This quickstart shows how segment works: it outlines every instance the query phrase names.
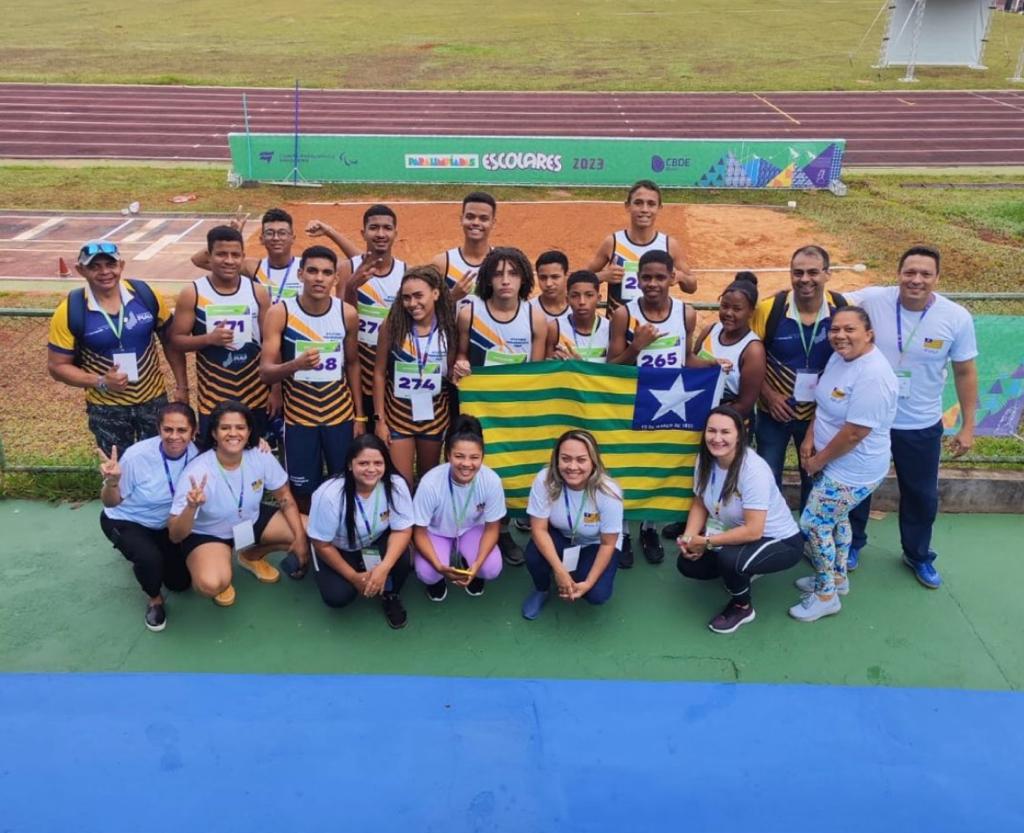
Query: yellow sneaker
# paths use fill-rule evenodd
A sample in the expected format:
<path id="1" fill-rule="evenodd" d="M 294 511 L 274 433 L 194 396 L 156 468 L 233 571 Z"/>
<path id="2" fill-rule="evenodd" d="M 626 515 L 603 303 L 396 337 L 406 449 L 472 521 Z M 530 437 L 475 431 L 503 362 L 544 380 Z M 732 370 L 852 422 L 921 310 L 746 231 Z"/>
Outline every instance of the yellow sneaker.
<path id="1" fill-rule="evenodd" d="M 249 560 L 240 555 L 238 559 L 239 566 L 253 574 L 260 582 L 267 583 L 275 583 L 279 581 L 280 577 L 280 572 L 274 567 L 262 559 L 254 561 Z"/>
<path id="2" fill-rule="evenodd" d="M 219 606 L 226 607 L 233 605 L 235 603 L 236 597 L 235 589 L 229 584 L 227 588 L 219 594 L 213 597 L 213 602 Z"/>

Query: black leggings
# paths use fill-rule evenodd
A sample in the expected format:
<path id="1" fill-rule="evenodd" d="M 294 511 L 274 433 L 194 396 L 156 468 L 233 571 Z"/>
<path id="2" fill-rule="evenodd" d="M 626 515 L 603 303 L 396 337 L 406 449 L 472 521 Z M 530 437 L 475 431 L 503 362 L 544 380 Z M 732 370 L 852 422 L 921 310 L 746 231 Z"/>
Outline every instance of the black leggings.
<path id="1" fill-rule="evenodd" d="M 134 522 L 109 518 L 104 512 L 100 514 L 101 529 L 114 546 L 132 563 L 135 576 L 142 590 L 151 598 L 160 595 L 162 585 L 173 591 L 184 591 L 192 584 L 181 546 L 170 542 L 167 529 L 155 530 Z"/>
<path id="2" fill-rule="evenodd" d="M 329 607 L 338 608 L 345 607 L 357 598 L 358 593 L 355 587 L 338 572 L 325 562 L 314 555 L 314 577 L 324 603 Z M 411 569 L 411 560 L 407 551 L 397 561 L 390 571 L 388 581 L 385 587 L 386 592 L 399 593 Z M 361 550 L 352 551 L 340 550 L 342 556 L 349 565 L 361 572 L 365 570 Z M 387 550 L 389 532 L 385 531 L 372 545 L 383 557 Z"/>
<path id="3" fill-rule="evenodd" d="M 804 540 L 798 533 L 786 539 L 761 538 L 756 541 L 734 546 L 724 546 L 713 551 L 707 551 L 698 559 L 690 560 L 680 555 L 677 561 L 677 568 L 686 577 L 701 580 L 721 578 L 736 602 L 744 606 L 750 602 L 750 584 L 751 576 L 783 571 L 795 565 L 802 558 Z"/>

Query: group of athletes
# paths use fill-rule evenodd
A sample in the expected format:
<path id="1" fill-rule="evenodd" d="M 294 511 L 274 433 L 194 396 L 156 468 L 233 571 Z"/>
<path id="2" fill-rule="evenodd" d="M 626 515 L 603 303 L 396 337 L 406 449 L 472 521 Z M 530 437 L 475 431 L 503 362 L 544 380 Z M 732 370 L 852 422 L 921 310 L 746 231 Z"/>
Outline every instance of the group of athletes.
<path id="1" fill-rule="evenodd" d="M 458 383 L 476 368 L 551 359 L 675 368 L 718 365 L 724 376 L 723 402 L 709 417 L 694 476 L 695 503 L 686 520 L 661 531 L 678 546 L 677 568 L 689 578 L 722 578 L 729 602 L 708 626 L 727 634 L 754 618 L 749 585 L 756 576 L 791 568 L 807 550 L 816 572 L 797 582 L 802 598 L 789 612 L 803 622 L 838 612 L 863 546 L 870 497 L 894 459 L 901 492 L 900 527 L 905 561 L 923 585 L 940 585 L 930 544 L 941 446 L 941 389 L 951 360 L 964 424 L 952 447 L 959 454 L 971 447 L 977 393 L 973 323 L 964 309 L 935 292 L 941 256 L 933 249 L 915 246 L 900 259 L 897 286 L 869 288 L 846 298 L 827 291 L 830 255 L 818 245 L 800 247 L 790 261 L 792 289 L 761 300 L 753 273 L 740 273 L 721 295 L 718 320 L 698 331 L 695 310 L 670 292 L 697 288 L 676 240 L 656 228 L 662 195 L 653 181 L 635 183 L 625 199 L 628 226 L 607 236 L 585 269 L 572 271 L 564 252 L 544 251 L 532 262 L 518 248 L 490 246 L 498 205 L 489 193 L 470 192 L 461 205 L 462 244 L 412 268 L 393 256 L 399 217 L 385 204 L 366 209 L 358 243 L 318 219 L 307 224 L 306 235 L 330 241 L 295 254 L 293 219 L 279 208 L 264 213 L 261 226 L 262 259 L 246 256 L 241 220 L 213 228 L 191 262 L 206 274 L 180 291 L 173 312 L 144 282 L 122 279 L 123 261 L 114 243 L 85 243 L 76 263 L 86 287 L 71 292 L 52 316 L 48 348 L 50 375 L 86 391 L 88 420 L 101 456 L 101 530 L 131 563 L 147 599 L 145 626 L 162 631 L 166 623 L 165 590 L 192 588 L 225 607 L 234 603 L 233 562 L 263 582 L 303 578 L 311 567 L 324 603 L 341 608 L 359 596 L 380 598 L 388 625 L 400 629 L 408 619 L 399 592 L 412 569 L 437 603 L 454 585 L 477 597 L 506 565 L 526 564 L 534 586 L 521 608 L 527 620 L 540 615 L 554 580 L 561 600 L 608 601 L 617 569 L 634 566 L 633 545 L 623 514 L 621 490 L 605 469 L 596 440 L 584 430 L 553 437 L 550 463 L 536 474 L 527 509 L 525 553 L 510 533 L 502 483 L 486 463 L 480 422 L 458 411 Z M 802 490 L 799 528 L 779 492 L 785 453 L 791 439 L 800 451 Z M 651 564 L 665 559 L 657 528 L 646 521 L 639 528 L 640 549 Z M 168 399 L 158 361 L 160 341 L 176 387 Z M 283 465 L 271 448 L 278 415 L 283 423 Z M 186 375 L 186 353 L 195 353 L 195 397 Z M 286 551 L 278 569 L 265 556 Z"/>

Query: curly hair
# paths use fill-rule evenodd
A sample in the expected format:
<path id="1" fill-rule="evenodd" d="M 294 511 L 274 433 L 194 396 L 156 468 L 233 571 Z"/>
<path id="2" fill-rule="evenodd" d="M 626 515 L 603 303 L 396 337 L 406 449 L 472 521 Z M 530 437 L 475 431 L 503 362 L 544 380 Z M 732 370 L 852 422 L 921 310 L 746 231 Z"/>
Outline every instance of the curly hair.
<path id="1" fill-rule="evenodd" d="M 398 294 L 388 314 L 384 326 L 393 349 L 399 348 L 412 333 L 414 324 L 412 318 L 403 305 L 401 293 L 406 282 L 415 279 L 425 282 L 430 288 L 439 291 L 439 296 L 435 304 L 435 315 L 438 323 L 439 343 L 443 340 L 446 350 L 452 351 L 458 343 L 456 310 L 445 279 L 433 265 L 424 265 L 407 270 L 402 279 Z"/>

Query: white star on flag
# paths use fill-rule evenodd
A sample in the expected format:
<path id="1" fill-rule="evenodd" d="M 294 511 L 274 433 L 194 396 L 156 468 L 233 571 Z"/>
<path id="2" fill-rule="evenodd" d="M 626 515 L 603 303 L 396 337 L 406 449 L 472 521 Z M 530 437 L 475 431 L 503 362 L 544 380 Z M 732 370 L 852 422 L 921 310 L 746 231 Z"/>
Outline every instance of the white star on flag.
<path id="1" fill-rule="evenodd" d="M 692 391 L 685 390 L 681 376 L 677 376 L 669 390 L 658 390 L 650 389 L 650 393 L 656 398 L 660 406 L 652 418 L 652 422 L 657 422 L 660 418 L 669 413 L 675 413 L 685 422 L 687 421 L 686 410 L 686 403 L 704 392 L 702 388 Z"/>

